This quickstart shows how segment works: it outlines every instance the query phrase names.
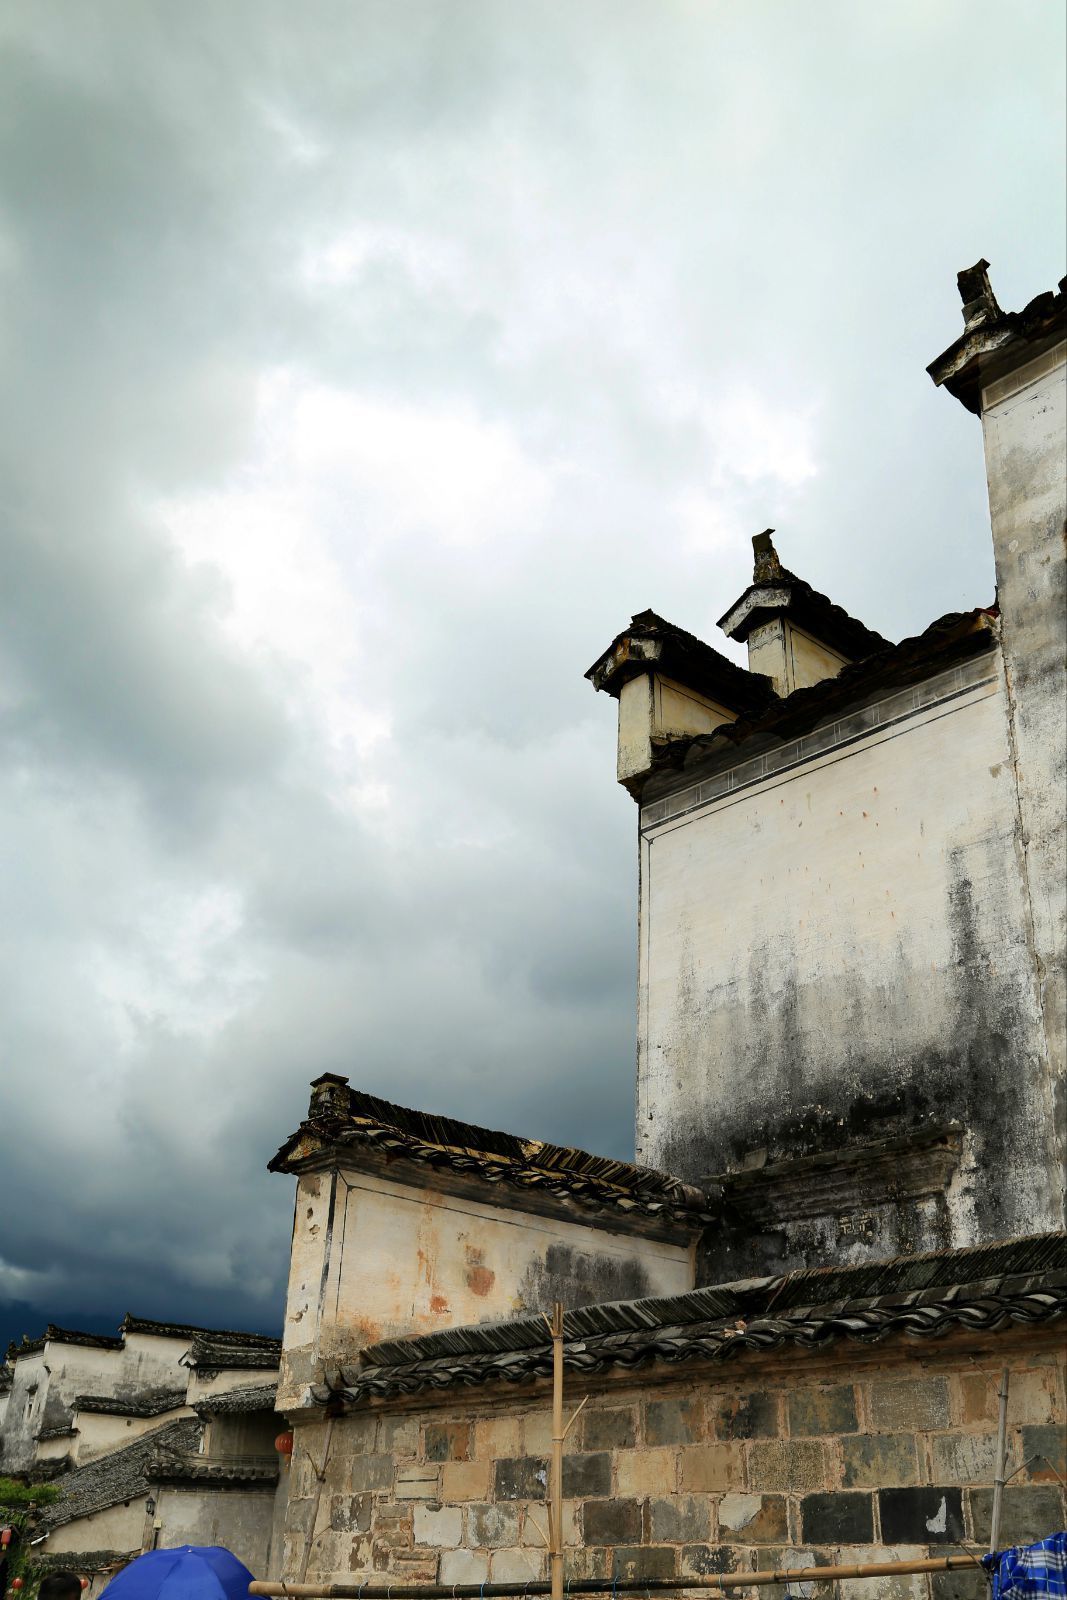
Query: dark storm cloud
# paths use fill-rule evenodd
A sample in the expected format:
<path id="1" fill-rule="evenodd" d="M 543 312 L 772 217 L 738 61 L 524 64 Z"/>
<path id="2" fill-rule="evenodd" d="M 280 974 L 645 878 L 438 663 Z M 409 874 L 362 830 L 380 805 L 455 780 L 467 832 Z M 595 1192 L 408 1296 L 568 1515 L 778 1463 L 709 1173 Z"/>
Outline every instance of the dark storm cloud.
<path id="1" fill-rule="evenodd" d="M 302 1114 L 308 1079 L 327 1069 L 400 1100 L 610 1152 L 630 1149 L 634 1012 L 634 810 L 613 782 L 613 707 L 595 701 L 581 673 L 632 612 L 649 604 L 705 635 L 747 577 L 747 535 L 774 522 L 789 563 L 885 632 L 913 632 L 943 610 L 988 599 L 993 585 L 977 429 L 921 370 L 957 331 L 954 271 L 986 253 L 1004 304 L 1018 305 L 1060 276 L 1062 19 L 1042 2 L 1012 8 L 1009 72 L 1002 9 L 972 4 L 572 3 L 100 4 L 84 8 L 26 0 L 0 17 L 0 404 L 0 791 L 4 1090 L 0 1291 L 16 1320 L 150 1313 L 265 1326 L 278 1320 L 292 1196 L 264 1162 Z"/>

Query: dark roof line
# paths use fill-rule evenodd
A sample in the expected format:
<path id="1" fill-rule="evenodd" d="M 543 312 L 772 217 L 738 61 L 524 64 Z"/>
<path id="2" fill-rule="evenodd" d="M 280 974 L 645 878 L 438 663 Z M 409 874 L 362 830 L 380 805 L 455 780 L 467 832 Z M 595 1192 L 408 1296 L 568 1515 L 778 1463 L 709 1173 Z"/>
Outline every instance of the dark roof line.
<path id="1" fill-rule="evenodd" d="M 75 1555 L 68 1551 L 49 1553 L 37 1547 L 33 1554 L 33 1568 L 38 1575 L 69 1569 L 74 1565 L 80 1574 L 101 1572 L 122 1567 L 142 1553 L 139 1545 L 136 1549 L 128 1551 L 109 1550 L 89 1551 L 78 1551 Z"/>
<path id="2" fill-rule="evenodd" d="M 274 1411 L 277 1392 L 277 1381 L 245 1386 L 205 1397 L 195 1403 L 196 1415 L 234 1414 L 265 1410 Z"/>
<path id="3" fill-rule="evenodd" d="M 783 609 L 798 626 L 814 634 L 821 642 L 839 650 L 855 662 L 891 647 L 891 641 L 870 628 L 788 569 L 779 565 L 777 576 L 753 582 L 718 621 L 717 625 L 736 639 L 745 640 L 767 611 L 777 612 Z M 754 601 L 761 596 L 765 597 L 766 605 L 753 604 L 736 628 L 727 630 L 726 625 L 732 615 L 750 599 Z M 789 591 L 785 607 L 773 597 L 783 590 Z"/>
<path id="4" fill-rule="evenodd" d="M 1067 328 L 1067 276 L 1059 281 L 1056 293 L 1049 290 L 1035 297 L 1019 312 L 1004 312 L 997 302 L 988 277 L 989 262 L 983 259 L 956 275 L 963 308 L 964 332 L 926 368 L 936 386 L 943 386 L 971 412 L 980 413 L 982 388 L 1063 336 Z M 1031 346 L 1030 350 L 1018 350 L 1019 344 Z"/>
<path id="5" fill-rule="evenodd" d="M 716 1219 L 711 1195 L 670 1175 L 573 1148 L 533 1140 L 399 1106 L 349 1087 L 347 1079 L 328 1073 L 313 1084 L 309 1116 L 268 1165 L 272 1171 L 297 1171 L 307 1159 L 316 1157 L 320 1147 L 365 1147 L 464 1174 L 475 1174 L 488 1182 L 573 1201 L 590 1208 L 697 1226 Z"/>
<path id="6" fill-rule="evenodd" d="M 9 1364 L 24 1356 L 40 1353 L 44 1349 L 45 1339 L 41 1337 L 30 1339 L 24 1334 L 21 1340 L 17 1345 L 13 1340 L 9 1343 L 6 1354 L 6 1360 Z"/>
<path id="7" fill-rule="evenodd" d="M 194 1417 L 174 1420 L 150 1431 L 126 1446 L 73 1469 L 52 1480 L 61 1491 L 61 1498 L 43 1510 L 40 1519 L 41 1529 L 47 1531 L 147 1493 L 146 1469 L 162 1447 L 179 1453 L 194 1450 L 199 1441 L 201 1423 Z"/>
<path id="8" fill-rule="evenodd" d="M 860 1267 L 811 1269 L 695 1290 L 685 1295 L 583 1307 L 564 1314 L 565 1365 L 588 1374 L 655 1361 L 726 1360 L 746 1350 L 823 1347 L 842 1337 L 871 1343 L 899 1333 L 935 1338 L 955 1327 L 995 1331 L 1009 1323 L 1043 1323 L 1067 1311 L 1067 1272 L 1063 1271 L 1065 1234 L 1058 1233 L 864 1264 Z M 455 1329 L 443 1333 L 383 1342 L 362 1352 L 358 1369 L 343 1369 L 311 1392 L 320 1404 L 337 1394 L 349 1403 L 396 1394 L 498 1381 L 521 1382 L 547 1375 L 551 1367 L 550 1344 L 541 1318 L 524 1318 L 511 1323 Z"/>
<path id="9" fill-rule="evenodd" d="M 281 1357 L 282 1343 L 280 1339 L 261 1335 L 232 1335 L 214 1336 L 208 1335 L 194 1339 L 185 1361 L 191 1368 L 205 1370 L 271 1369 L 278 1366 Z"/>
<path id="10" fill-rule="evenodd" d="M 127 1313 L 120 1326 L 123 1333 L 135 1333 L 171 1339 L 192 1338 L 199 1335 L 206 1335 L 230 1340 L 235 1342 L 246 1338 L 255 1339 L 265 1336 L 200 1326 L 153 1320 Z"/>
<path id="11" fill-rule="evenodd" d="M 49 1323 L 43 1335 L 31 1340 L 24 1335 L 20 1343 L 10 1342 L 6 1354 L 6 1361 L 11 1362 L 22 1356 L 39 1353 L 49 1341 L 103 1349 L 120 1350 L 124 1348 L 126 1332 L 141 1333 L 161 1337 L 193 1340 L 199 1337 L 215 1339 L 230 1346 L 275 1346 L 281 1343 L 273 1336 L 230 1330 L 220 1330 L 175 1323 L 157 1322 L 127 1313 L 117 1335 L 99 1335 L 71 1330 Z"/>
<path id="12" fill-rule="evenodd" d="M 145 1418 L 163 1414 L 186 1404 L 186 1388 L 169 1390 L 160 1390 L 138 1397 L 122 1398 L 103 1395 L 84 1394 L 77 1396 L 73 1407 L 80 1412 L 137 1418 Z"/>
<path id="13" fill-rule="evenodd" d="M 655 669 L 737 712 L 761 710 L 777 698 L 768 678 L 743 668 L 693 634 L 679 628 L 650 609 L 633 615 L 631 622 L 584 674 L 594 688 L 617 697 L 625 681 Z"/>
<path id="14" fill-rule="evenodd" d="M 32 1339 L 24 1335 L 19 1343 L 10 1342 L 6 1354 L 6 1361 L 13 1362 L 24 1356 L 41 1353 L 48 1341 L 81 1345 L 92 1348 L 121 1348 L 122 1341 L 114 1336 L 88 1334 L 60 1328 L 50 1323 L 43 1334 Z"/>
<path id="15" fill-rule="evenodd" d="M 995 642 L 994 623 L 996 607 L 980 607 L 964 613 L 951 613 L 936 620 L 923 632 L 842 669 L 839 675 L 776 700 L 763 716 L 722 724 L 714 733 L 674 739 L 661 749 L 651 780 L 676 773 L 710 756 L 757 738 L 782 742 L 804 736 L 830 717 L 863 702 L 880 691 L 899 688 L 930 678 L 949 666 L 990 649 Z M 663 783 L 652 781 L 652 794 L 662 793 Z"/>
<path id="16" fill-rule="evenodd" d="M 191 1454 L 167 1454 L 149 1463 L 148 1476 L 153 1483 L 176 1484 L 199 1484 L 217 1482 L 236 1484 L 272 1484 L 277 1482 L 279 1475 L 278 1460 L 263 1457 L 218 1459 Z"/>
<path id="17" fill-rule="evenodd" d="M 46 1328 L 44 1338 L 45 1342 L 64 1343 L 99 1349 L 120 1350 L 124 1344 L 121 1335 L 110 1335 L 96 1334 L 67 1329 L 50 1323 Z"/>

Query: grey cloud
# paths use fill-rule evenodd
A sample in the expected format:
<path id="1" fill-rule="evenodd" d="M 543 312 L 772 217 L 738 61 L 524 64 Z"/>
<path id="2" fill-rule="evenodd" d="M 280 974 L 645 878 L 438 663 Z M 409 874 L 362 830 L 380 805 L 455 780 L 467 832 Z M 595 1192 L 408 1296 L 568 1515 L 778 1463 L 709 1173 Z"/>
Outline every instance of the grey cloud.
<path id="1" fill-rule="evenodd" d="M 633 803 L 613 785 L 612 706 L 595 701 L 581 673 L 633 611 L 650 605 L 704 635 L 748 577 L 747 535 L 772 522 L 790 564 L 882 630 L 900 635 L 992 592 L 979 443 L 972 420 L 931 389 L 922 368 L 957 330 L 954 271 L 985 253 L 1004 304 L 1019 304 L 1060 276 L 1062 174 L 1050 128 L 1062 117 L 1062 18 L 1039 0 L 1012 8 L 1012 72 L 1005 70 L 1002 8 L 960 0 L 877 8 L 553 0 L 537 7 L 385 0 L 71 6 L 24 0 L 0 20 L 0 400 L 0 654 L 4 1131 L 0 1292 L 38 1315 L 152 1313 L 264 1326 L 278 1319 L 292 1196 L 263 1165 L 303 1112 L 308 1079 L 327 1069 L 400 1100 L 622 1155 L 632 1147 L 634 863 Z M 468 530 L 434 431 L 455 417 L 465 422 L 461 478 L 498 453 Z M 313 437 L 302 440 L 285 388 L 326 398 Z M 174 507 L 202 515 L 210 533 L 189 555 Z M 343 434 L 351 395 L 373 442 Z"/>

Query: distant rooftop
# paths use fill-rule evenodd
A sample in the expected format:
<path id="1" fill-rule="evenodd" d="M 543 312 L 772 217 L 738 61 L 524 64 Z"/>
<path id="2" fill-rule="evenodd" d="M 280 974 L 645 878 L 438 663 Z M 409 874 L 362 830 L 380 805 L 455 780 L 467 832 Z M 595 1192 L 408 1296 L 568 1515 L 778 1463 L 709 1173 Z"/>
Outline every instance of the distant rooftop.
<path id="1" fill-rule="evenodd" d="M 186 1403 L 186 1388 L 150 1391 L 135 1398 L 121 1398 L 104 1395 L 85 1394 L 75 1397 L 74 1408 L 79 1412 L 136 1418 L 145 1418 L 164 1414 L 168 1411 L 180 1408 Z"/>
<path id="2" fill-rule="evenodd" d="M 278 1382 L 273 1382 L 244 1386 L 208 1396 L 196 1402 L 195 1408 L 198 1415 L 234 1414 L 274 1410 Z"/>
<path id="3" fill-rule="evenodd" d="M 185 1453 L 195 1450 L 199 1442 L 200 1424 L 194 1416 L 167 1423 L 150 1431 L 128 1445 L 72 1469 L 52 1481 L 62 1491 L 60 1499 L 43 1510 L 39 1519 L 42 1530 L 48 1532 L 67 1523 L 148 1494 L 147 1472 L 162 1451 Z"/>
<path id="4" fill-rule="evenodd" d="M 273 1369 L 279 1365 L 282 1347 L 280 1338 L 253 1334 L 207 1333 L 195 1338 L 184 1361 L 192 1368 L 201 1371 L 221 1371 L 249 1369 Z"/>
<path id="5" fill-rule="evenodd" d="M 116 1335 L 97 1334 L 68 1329 L 49 1323 L 43 1334 L 32 1339 L 24 1335 L 20 1342 L 9 1344 L 6 1356 L 7 1362 L 42 1352 L 47 1342 L 118 1351 L 124 1348 L 125 1336 L 131 1333 L 188 1342 L 191 1346 L 197 1340 L 209 1340 L 228 1348 L 248 1347 L 273 1348 L 281 1344 L 275 1336 L 231 1330 L 221 1330 L 192 1325 L 151 1320 L 128 1313 L 120 1325 L 120 1332 Z"/>
<path id="6" fill-rule="evenodd" d="M 120 1350 L 124 1342 L 120 1336 L 98 1334 L 68 1329 L 49 1323 L 42 1335 L 32 1339 L 24 1335 L 19 1344 L 9 1343 L 6 1360 L 13 1361 L 28 1355 L 40 1353 L 48 1342 L 81 1346 L 88 1348 Z"/>

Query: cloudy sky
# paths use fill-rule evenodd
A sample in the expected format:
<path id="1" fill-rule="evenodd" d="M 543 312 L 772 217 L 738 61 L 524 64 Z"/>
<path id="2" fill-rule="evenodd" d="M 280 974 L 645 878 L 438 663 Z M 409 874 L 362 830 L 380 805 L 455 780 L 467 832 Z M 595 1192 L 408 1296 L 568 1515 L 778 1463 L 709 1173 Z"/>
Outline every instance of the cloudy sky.
<path id="1" fill-rule="evenodd" d="M 773 524 L 786 562 L 878 629 L 898 638 L 993 591 L 979 428 L 923 371 L 960 328 L 955 271 L 987 255 L 1002 304 L 1016 308 L 1063 274 L 1063 18 L 1059 0 L 812 0 L 127 0 L 8 0 L 0 9 L 0 1073 L 0 1326 L 5 1337 L 47 1321 L 110 1327 L 126 1312 L 273 1329 L 287 1268 L 291 1186 L 264 1164 L 305 1111 L 308 1080 L 327 1069 L 400 1101 L 614 1154 L 631 1154 L 636 813 L 613 779 L 614 708 L 581 675 L 634 611 L 650 606 L 704 636 L 750 576 L 750 534 Z"/>

